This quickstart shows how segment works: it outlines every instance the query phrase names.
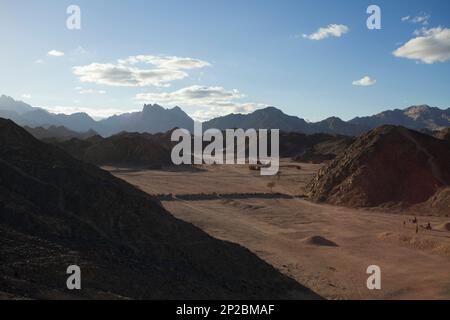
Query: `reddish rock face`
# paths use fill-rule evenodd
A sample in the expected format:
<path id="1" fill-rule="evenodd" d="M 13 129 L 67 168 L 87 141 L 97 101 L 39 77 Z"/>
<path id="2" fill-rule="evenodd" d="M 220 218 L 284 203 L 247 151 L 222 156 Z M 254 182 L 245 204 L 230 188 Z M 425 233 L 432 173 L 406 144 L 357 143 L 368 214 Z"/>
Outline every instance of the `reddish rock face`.
<path id="1" fill-rule="evenodd" d="M 445 142 L 423 134 L 402 127 L 392 126 L 382 126 L 359 138 L 344 152 L 328 165 L 320 170 L 316 178 L 308 185 L 309 195 L 313 200 L 354 207 L 368 207 L 397 205 L 401 204 L 407 206 L 425 202 L 439 190 L 450 184 L 450 148 Z"/>

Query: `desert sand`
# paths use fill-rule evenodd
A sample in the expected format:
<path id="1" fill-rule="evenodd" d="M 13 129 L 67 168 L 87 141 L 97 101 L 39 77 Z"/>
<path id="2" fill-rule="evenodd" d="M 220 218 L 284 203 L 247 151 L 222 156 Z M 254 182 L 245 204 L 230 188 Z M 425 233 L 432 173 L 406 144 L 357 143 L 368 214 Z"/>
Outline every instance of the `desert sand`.
<path id="1" fill-rule="evenodd" d="M 178 218 L 196 225 L 214 237 L 240 244 L 250 250 L 282 272 L 328 299 L 450 299 L 450 232 L 447 228 L 450 217 L 418 216 L 419 224 L 425 226 L 429 221 L 434 229 L 430 231 L 420 227 L 417 235 L 415 225 L 409 221 L 414 217 L 413 212 L 389 213 L 373 210 L 354 209 L 314 203 L 302 198 L 305 186 L 321 165 L 294 163 L 286 159 L 281 162 L 281 177 L 261 177 L 257 171 L 250 171 L 247 166 L 220 165 L 166 170 L 137 170 L 113 168 L 106 168 L 115 175 L 137 186 L 149 194 L 174 194 L 175 200 L 162 201 L 165 208 Z M 381 290 L 369 290 L 365 283 L 369 276 L 366 271 L 369 265 L 378 265 L 381 269 Z M 187 201 L 176 198 L 177 194 L 207 194 L 218 193 L 217 198 L 210 200 Z M 295 196 L 291 198 L 269 198 L 245 196 L 245 194 L 274 192 Z M 242 193 L 239 198 L 231 199 L 224 195 Z M 269 182 L 276 183 L 272 191 L 268 186 Z"/>

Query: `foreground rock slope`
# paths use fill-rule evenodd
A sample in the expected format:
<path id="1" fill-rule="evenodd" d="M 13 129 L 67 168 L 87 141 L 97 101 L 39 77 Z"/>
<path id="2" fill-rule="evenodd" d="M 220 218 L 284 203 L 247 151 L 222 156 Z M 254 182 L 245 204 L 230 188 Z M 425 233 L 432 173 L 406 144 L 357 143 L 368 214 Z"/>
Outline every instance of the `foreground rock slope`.
<path id="1" fill-rule="evenodd" d="M 59 148 L 40 142 L 11 121 L 0 119 L 0 297 L 7 298 L 151 298 L 212 299 L 235 298 L 319 298 L 314 293 L 283 275 L 247 250 L 237 245 L 214 239 L 192 225 L 176 219 L 161 207 L 158 202 L 146 194 L 95 166 L 76 160 Z M 73 292 L 66 289 L 66 268 L 74 263 L 82 268 L 82 291 Z"/>

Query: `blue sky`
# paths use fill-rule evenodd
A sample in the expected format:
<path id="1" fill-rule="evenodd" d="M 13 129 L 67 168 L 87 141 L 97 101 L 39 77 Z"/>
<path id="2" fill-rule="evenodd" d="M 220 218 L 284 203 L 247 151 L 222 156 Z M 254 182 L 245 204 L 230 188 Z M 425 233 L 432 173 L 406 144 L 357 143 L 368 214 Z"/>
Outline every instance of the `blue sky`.
<path id="1" fill-rule="evenodd" d="M 164 106 L 178 105 L 199 120 L 234 112 L 248 112 L 266 105 L 274 105 L 287 113 L 315 121 L 334 115 L 346 120 L 358 116 L 373 114 L 383 110 L 425 103 L 443 108 L 450 107 L 450 1 L 364 1 L 358 0 L 336 1 L 184 0 L 144 1 L 82 0 L 64 1 L 12 1 L 0 0 L 0 93 L 58 112 L 85 111 L 97 117 L 140 109 L 144 103 L 158 103 Z M 379 5 L 382 15 L 382 30 L 369 30 L 366 26 L 366 9 L 371 4 Z M 67 6 L 77 4 L 81 10 L 81 30 L 70 30 L 66 28 Z"/>

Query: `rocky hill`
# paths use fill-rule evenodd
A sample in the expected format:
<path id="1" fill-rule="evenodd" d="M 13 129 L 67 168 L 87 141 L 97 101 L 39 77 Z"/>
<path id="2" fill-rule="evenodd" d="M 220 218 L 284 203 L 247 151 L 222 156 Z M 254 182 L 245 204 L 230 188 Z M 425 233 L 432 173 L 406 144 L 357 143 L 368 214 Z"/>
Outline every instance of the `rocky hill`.
<path id="1" fill-rule="evenodd" d="M 93 130 L 90 130 L 86 132 L 81 133 L 70 130 L 63 126 L 51 126 L 46 128 L 40 127 L 32 128 L 24 125 L 24 129 L 34 136 L 36 138 L 40 140 L 44 140 L 51 141 L 49 140 L 62 141 L 69 140 L 74 138 L 84 140 L 99 134 Z"/>
<path id="2" fill-rule="evenodd" d="M 360 137 L 350 146 L 330 163 L 319 171 L 318 176 L 308 185 L 309 195 L 315 201 L 325 201 L 333 204 L 353 207 L 406 206 L 412 206 L 424 203 L 450 185 L 450 147 L 442 141 L 421 133 L 397 126 L 384 126 L 373 130 L 367 134 Z M 444 214 L 450 213 L 450 206 L 439 213 Z M 445 197 L 440 195 L 439 199 Z"/>
<path id="3" fill-rule="evenodd" d="M 84 140 L 78 139 L 73 139 L 61 142 L 55 142 L 55 145 L 63 149 L 76 158 L 80 160 L 100 166 L 107 166 L 151 168 L 158 168 L 171 165 L 171 154 L 172 144 L 170 140 L 170 131 L 164 134 L 130 133 L 122 133 L 106 138 L 95 136 Z"/>
<path id="4" fill-rule="evenodd" d="M 324 160 L 332 159 L 341 152 L 354 141 L 354 138 L 345 136 L 328 134 L 314 134 L 308 135 L 300 133 L 288 132 L 280 132 L 280 157 L 290 157 L 294 158 L 298 161 L 305 162 L 322 162 Z"/>

